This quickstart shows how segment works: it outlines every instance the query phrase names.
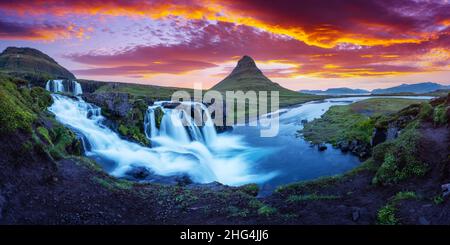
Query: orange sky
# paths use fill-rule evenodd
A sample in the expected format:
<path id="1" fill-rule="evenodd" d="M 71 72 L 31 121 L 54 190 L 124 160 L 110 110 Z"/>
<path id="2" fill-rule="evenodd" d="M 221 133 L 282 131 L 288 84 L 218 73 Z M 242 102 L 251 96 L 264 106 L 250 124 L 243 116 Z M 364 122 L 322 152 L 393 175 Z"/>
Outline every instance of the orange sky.
<path id="1" fill-rule="evenodd" d="M 415 83 L 428 81 L 450 84 L 449 42 L 450 5 L 447 0 L 437 1 L 388 0 L 310 1 L 263 1 L 259 0 L 233 1 L 229 0 L 215 1 L 191 0 L 175 1 L 95 1 L 43 1 L 28 1 L 0 2 L 0 48 L 11 46 L 31 46 L 46 52 L 81 78 L 143 83 L 170 86 L 192 87 L 193 83 L 202 83 L 204 88 L 208 88 L 221 80 L 232 68 L 241 56 L 250 54 L 268 77 L 286 87 L 293 89 L 306 89 L 336 87 L 349 87 L 370 89 L 391 86 L 403 83 Z"/>

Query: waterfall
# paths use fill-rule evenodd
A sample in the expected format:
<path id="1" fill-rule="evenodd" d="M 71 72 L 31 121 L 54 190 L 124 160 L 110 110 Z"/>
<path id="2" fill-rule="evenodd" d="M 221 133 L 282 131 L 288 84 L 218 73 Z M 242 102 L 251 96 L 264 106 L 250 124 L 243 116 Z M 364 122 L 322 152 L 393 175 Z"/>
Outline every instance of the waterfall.
<path id="1" fill-rule="evenodd" d="M 45 86 L 46 90 L 50 91 L 53 93 L 70 93 L 73 95 L 77 96 L 82 94 L 82 89 L 81 84 L 74 80 L 48 80 Z"/>
<path id="2" fill-rule="evenodd" d="M 145 116 L 144 124 L 144 128 L 146 135 L 150 140 L 155 137 L 167 137 L 180 142 L 187 143 L 193 141 L 197 141 L 208 145 L 215 141 L 217 137 L 217 133 L 215 129 L 214 123 L 207 108 L 204 104 L 197 102 L 181 102 L 179 108 L 166 108 L 164 105 L 169 101 L 158 101 L 153 106 L 149 106 Z M 163 112 L 159 130 L 156 126 L 156 120 L 155 111 L 158 109 Z M 200 117 L 199 123 L 192 117 L 191 112 L 196 111 L 197 109 Z"/>
<path id="3" fill-rule="evenodd" d="M 80 97 L 72 98 L 59 94 L 52 94 L 54 103 L 47 109 L 54 114 L 56 119 L 81 135 L 86 155 L 99 161 L 109 173 L 118 177 L 122 177 L 130 170 L 136 167 L 145 167 L 157 175 L 168 176 L 187 174 L 196 183 L 207 183 L 215 181 L 230 185 L 238 185 L 250 183 L 261 183 L 273 177 L 277 173 L 256 173 L 251 164 L 257 159 L 264 156 L 264 151 L 247 146 L 239 136 L 225 135 L 216 135 L 213 124 L 205 123 L 201 131 L 193 122 L 190 113 L 173 109 L 164 108 L 163 103 L 157 103 L 153 106 L 149 107 L 144 121 L 146 134 L 152 141 L 152 149 L 120 138 L 118 134 L 102 124 L 104 119 L 100 108 L 84 101 Z M 46 88 L 52 92 L 67 91 L 58 80 L 47 83 Z M 155 125 L 155 111 L 158 107 L 164 112 L 159 130 Z M 216 143 L 210 145 L 205 143 L 212 140 Z M 78 89 L 74 89 L 74 95 Z M 184 121 L 186 126 L 182 126 Z"/>

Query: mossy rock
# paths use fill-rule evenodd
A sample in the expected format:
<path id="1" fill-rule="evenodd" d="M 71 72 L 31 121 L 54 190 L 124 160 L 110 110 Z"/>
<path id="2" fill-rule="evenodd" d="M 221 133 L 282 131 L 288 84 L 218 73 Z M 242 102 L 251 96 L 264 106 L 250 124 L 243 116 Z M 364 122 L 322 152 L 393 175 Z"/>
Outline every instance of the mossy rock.
<path id="1" fill-rule="evenodd" d="M 239 187 L 239 191 L 240 190 L 245 193 L 252 196 L 257 196 L 259 191 L 259 186 L 256 184 L 246 184 L 246 185 Z"/>
<path id="2" fill-rule="evenodd" d="M 164 111 L 159 107 L 157 107 L 154 112 L 155 114 L 155 124 L 156 128 L 160 129 L 162 119 L 164 115 Z"/>
<path id="3" fill-rule="evenodd" d="M 421 105 L 419 114 L 419 118 L 426 120 L 430 119 L 432 117 L 433 113 L 433 108 L 430 103 L 426 102 L 423 102 Z"/>
<path id="4" fill-rule="evenodd" d="M 37 119 L 37 115 L 29 109 L 29 101 L 23 98 L 21 94 L 18 90 L 15 84 L 6 79 L 2 79 L 0 86 L 0 134 L 12 133 L 19 129 L 23 130 L 27 132 L 32 132 L 32 123 Z"/>
<path id="5" fill-rule="evenodd" d="M 448 109 L 449 111 L 449 107 L 447 107 L 443 104 L 439 105 L 440 106 L 435 107 L 433 115 L 433 120 L 436 125 L 443 125 L 447 123 L 448 122 L 447 113 Z"/>
<path id="6" fill-rule="evenodd" d="M 428 169 L 426 163 L 422 162 L 418 156 L 418 145 L 420 137 L 419 131 L 417 130 L 418 122 L 414 122 L 406 128 L 405 128 L 400 136 L 389 144 L 381 145 L 376 154 L 377 161 L 379 161 L 383 158 L 381 165 L 378 169 L 372 181 L 376 184 L 385 185 L 391 185 L 403 181 L 412 177 L 419 177 L 425 175 Z"/>

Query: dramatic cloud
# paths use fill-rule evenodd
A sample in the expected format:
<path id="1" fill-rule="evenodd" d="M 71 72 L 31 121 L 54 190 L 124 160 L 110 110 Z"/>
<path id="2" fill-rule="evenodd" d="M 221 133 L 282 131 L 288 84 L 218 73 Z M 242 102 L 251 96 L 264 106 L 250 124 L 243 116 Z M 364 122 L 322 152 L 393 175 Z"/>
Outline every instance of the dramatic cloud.
<path id="1" fill-rule="evenodd" d="M 67 38 L 76 37 L 81 39 L 84 38 L 85 32 L 84 28 L 78 28 L 73 25 L 67 25 L 67 26 L 56 24 L 26 24 L 14 22 L 8 22 L 0 19 L 0 39 L 7 40 L 23 40 L 46 41 L 53 41 L 57 39 L 63 39 Z"/>
<path id="2" fill-rule="evenodd" d="M 197 35 L 187 42 L 173 45 L 165 45 L 137 46 L 118 52 L 110 54 L 100 54 L 95 52 L 67 55 L 74 61 L 96 67 L 90 71 L 86 70 L 79 74 L 92 74 L 111 75 L 121 72 L 125 74 L 152 73 L 172 73 L 176 74 L 210 67 L 237 59 L 244 54 L 250 55 L 261 63 L 273 63 L 289 65 L 287 68 L 275 68 L 264 70 L 270 77 L 294 77 L 304 75 L 320 77 L 344 77 L 394 75 L 398 74 L 442 70 L 448 65 L 449 53 L 445 48 L 445 44 L 449 42 L 449 35 L 444 33 L 433 40 L 416 44 L 392 45 L 388 47 L 380 46 L 368 47 L 350 50 L 338 48 L 326 49 L 307 45 L 294 39 L 261 31 L 251 27 L 220 22 L 214 24 L 198 21 L 191 24 L 190 29 L 197 29 Z M 162 66 L 153 66 L 146 68 L 148 64 L 160 64 L 163 61 L 166 65 Z M 199 63 L 194 61 L 201 61 L 205 63 Z"/>
<path id="3" fill-rule="evenodd" d="M 331 0 L 315 0 L 295 1 L 289 0 L 267 1 L 254 0 L 236 1 L 229 0 L 215 1 L 198 0 L 170 1 L 155 0 L 151 1 L 119 1 L 97 0 L 59 1 L 54 0 L 46 1 L 28 1 L 0 2 L 0 9 L 21 14 L 51 14 L 57 16 L 62 16 L 78 14 L 85 15 L 98 15 L 148 17 L 156 19 L 171 16 L 179 16 L 189 19 L 201 20 L 205 19 L 246 25 L 259 28 L 272 33 L 286 35 L 311 45 L 327 48 L 335 47 L 339 44 L 346 43 L 369 46 L 380 45 L 389 45 L 403 43 L 418 43 L 429 40 L 442 26 L 448 26 L 450 7 L 447 1 L 429 1 L 395 0 L 380 1 L 376 0 L 351 0 L 347 1 Z"/>
<path id="4" fill-rule="evenodd" d="M 305 0 L 301 1 L 289 0 L 268 1 L 256 0 L 214 0 L 156 0 L 148 1 L 126 0 L 75 0 L 71 1 L 52 0 L 0 1 L 0 40 L 27 41 L 31 44 L 63 39 L 57 44 L 68 49 L 53 51 L 66 59 L 76 74 L 89 77 L 94 76 L 111 79 L 133 78 L 142 82 L 146 79 L 184 80 L 194 73 L 204 81 L 206 76 L 216 79 L 227 74 L 241 55 L 251 55 L 269 78 L 289 80 L 311 78 L 349 81 L 353 78 L 380 78 L 448 71 L 450 56 L 448 49 L 450 41 L 450 3 L 446 0 Z M 84 42 L 72 42 L 81 38 Z M 154 78 L 162 73 L 165 77 Z"/>

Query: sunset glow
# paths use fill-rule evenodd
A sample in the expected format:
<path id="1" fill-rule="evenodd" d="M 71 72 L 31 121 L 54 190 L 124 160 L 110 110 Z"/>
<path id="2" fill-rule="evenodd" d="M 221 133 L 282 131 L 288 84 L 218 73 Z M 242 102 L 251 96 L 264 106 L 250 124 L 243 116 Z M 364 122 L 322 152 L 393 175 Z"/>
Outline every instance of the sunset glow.
<path id="1" fill-rule="evenodd" d="M 45 1 L 28 1 L 0 2 L 0 50 L 10 46 L 25 46 L 37 48 L 49 54 L 79 78 L 151 84 L 167 86 L 192 87 L 193 83 L 201 82 L 205 88 L 209 88 L 225 77 L 242 55 L 251 55 L 269 78 L 290 89 L 317 89 L 343 86 L 370 89 L 406 83 L 414 83 L 430 81 L 450 85 L 450 31 L 450 4 L 447 0 L 423 1 L 402 0 L 398 1 L 288 1 L 259 1 L 255 0 L 237 1 L 226 0 L 206 1 L 202 0 L 168 1 L 157 0 L 153 1 Z"/>

